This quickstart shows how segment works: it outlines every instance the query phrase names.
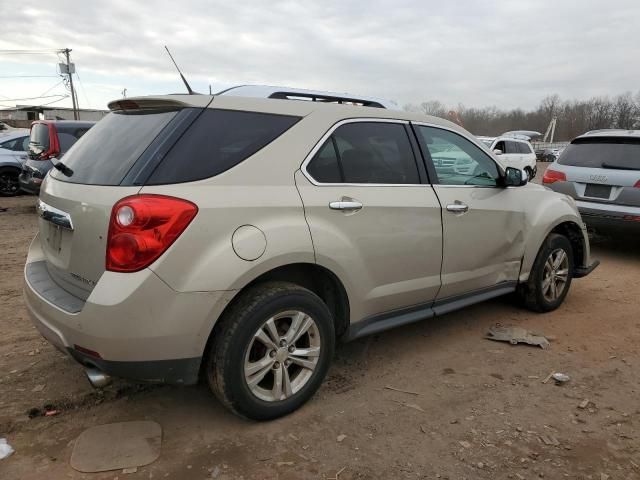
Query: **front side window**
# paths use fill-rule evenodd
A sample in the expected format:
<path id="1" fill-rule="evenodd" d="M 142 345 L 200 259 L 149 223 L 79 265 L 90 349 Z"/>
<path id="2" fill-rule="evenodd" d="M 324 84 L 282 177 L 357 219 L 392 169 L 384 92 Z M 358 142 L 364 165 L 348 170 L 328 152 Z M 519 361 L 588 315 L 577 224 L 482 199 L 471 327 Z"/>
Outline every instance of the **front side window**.
<path id="1" fill-rule="evenodd" d="M 440 184 L 447 185 L 497 186 L 500 176 L 499 169 L 493 160 L 478 147 L 463 137 L 451 131 L 432 127 L 418 126 L 417 131 L 430 156 Z"/>
<path id="2" fill-rule="evenodd" d="M 307 166 L 307 172 L 317 181 L 323 183 L 388 184 L 419 184 L 420 180 L 415 159 L 407 133 L 403 124 L 379 122 L 357 122 L 343 125 L 336 129 Z M 335 178 L 339 180 L 328 181 Z"/>

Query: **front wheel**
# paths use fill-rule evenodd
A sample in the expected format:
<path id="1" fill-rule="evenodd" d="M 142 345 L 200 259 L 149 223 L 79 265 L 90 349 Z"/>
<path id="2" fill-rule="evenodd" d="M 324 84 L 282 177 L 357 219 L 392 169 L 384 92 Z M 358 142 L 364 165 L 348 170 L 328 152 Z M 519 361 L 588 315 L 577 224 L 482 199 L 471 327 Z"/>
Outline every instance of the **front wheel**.
<path id="1" fill-rule="evenodd" d="M 235 413 L 256 420 L 268 420 L 288 414 L 301 406 L 317 391 L 328 370 L 335 346 L 335 336 L 332 316 L 324 302 L 312 292 L 295 284 L 283 282 L 271 282 L 253 287 L 241 295 L 216 326 L 206 369 L 210 387 L 218 399 Z"/>
<path id="2" fill-rule="evenodd" d="M 521 287 L 520 293 L 525 307 L 537 312 L 547 312 L 557 309 L 565 299 L 571 284 L 574 266 L 573 259 L 573 250 L 570 242 L 565 236 L 551 233 L 546 239 L 539 251 L 535 261 L 528 282 Z"/>
<path id="3" fill-rule="evenodd" d="M 20 190 L 18 177 L 20 172 L 16 168 L 5 167 L 0 169 L 0 196 L 6 197 L 10 196 L 14 196 L 18 194 Z"/>

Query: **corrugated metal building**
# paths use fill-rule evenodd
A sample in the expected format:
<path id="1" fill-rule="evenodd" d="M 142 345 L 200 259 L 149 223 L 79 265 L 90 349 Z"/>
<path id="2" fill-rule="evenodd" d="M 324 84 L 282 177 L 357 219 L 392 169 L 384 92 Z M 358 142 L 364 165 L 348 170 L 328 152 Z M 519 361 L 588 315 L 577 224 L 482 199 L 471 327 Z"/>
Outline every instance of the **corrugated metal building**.
<path id="1" fill-rule="evenodd" d="M 73 120 L 73 108 L 40 106 L 16 105 L 14 108 L 0 109 L 0 121 L 4 122 L 14 127 L 23 128 L 29 127 L 31 122 L 39 119 L 56 120 Z M 94 121 L 98 121 L 109 112 L 105 110 L 85 109 L 79 109 L 80 120 Z"/>

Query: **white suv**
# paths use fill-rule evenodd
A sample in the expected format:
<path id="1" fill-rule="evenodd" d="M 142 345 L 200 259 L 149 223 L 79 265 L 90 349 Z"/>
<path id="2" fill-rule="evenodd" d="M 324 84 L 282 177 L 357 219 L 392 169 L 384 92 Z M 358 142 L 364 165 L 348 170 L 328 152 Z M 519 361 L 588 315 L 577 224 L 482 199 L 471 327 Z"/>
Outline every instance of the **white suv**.
<path id="1" fill-rule="evenodd" d="M 498 157 L 498 160 L 503 167 L 512 167 L 526 171 L 530 179 L 535 177 L 537 170 L 536 156 L 534 150 L 526 137 L 514 136 L 501 136 L 499 137 L 476 137 L 480 140 Z"/>

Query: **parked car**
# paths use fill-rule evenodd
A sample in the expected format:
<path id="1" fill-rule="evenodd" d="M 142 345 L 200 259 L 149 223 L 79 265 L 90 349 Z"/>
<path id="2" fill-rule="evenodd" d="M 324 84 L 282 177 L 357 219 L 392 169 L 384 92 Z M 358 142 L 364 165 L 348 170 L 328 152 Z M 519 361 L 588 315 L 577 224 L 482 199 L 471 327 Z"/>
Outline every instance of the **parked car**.
<path id="1" fill-rule="evenodd" d="M 26 160 L 29 141 L 29 130 L 10 129 L 8 133 L 0 133 L 0 196 L 13 196 L 19 193 L 19 185 L 18 178 L 22 169 L 23 164 Z"/>
<path id="2" fill-rule="evenodd" d="M 538 161 L 545 162 L 554 162 L 559 157 L 563 150 L 563 148 L 549 148 L 539 149 L 535 151 L 536 157 Z"/>
<path id="3" fill-rule="evenodd" d="M 536 155 L 528 139 L 522 136 L 501 136 L 499 137 L 478 137 L 498 158 L 499 163 L 504 167 L 509 166 L 523 170 L 528 174 L 530 179 L 534 178 L 537 173 L 537 168 Z"/>
<path id="4" fill-rule="evenodd" d="M 19 179 L 20 188 L 27 193 L 38 194 L 43 180 L 48 172 L 54 166 L 79 138 L 80 138 L 97 122 L 80 121 L 39 120 L 34 122 L 31 127 L 28 159 L 24 164 Z"/>
<path id="5" fill-rule="evenodd" d="M 106 383 L 110 375 L 154 382 L 195 384 L 201 373 L 222 403 L 237 414 L 255 419 L 272 419 L 293 411 L 310 399 L 326 375 L 337 339 L 349 340 L 436 316 L 501 295 L 517 292 L 524 306 L 542 313 L 560 307 L 574 278 L 585 276 L 594 268 L 586 231 L 573 200 L 532 183 L 520 169 L 502 167 L 472 135 L 450 121 L 401 111 L 314 101 L 199 95 L 172 95 L 119 100 L 108 105 L 112 112 L 83 136 L 63 160 L 65 168 L 52 170 L 42 184 L 38 206 L 39 232 L 31 244 L 25 268 L 25 303 L 37 328 L 49 341 L 85 366 L 93 382 Z M 445 148 L 470 164 L 467 174 L 442 167 L 432 160 Z"/>
<path id="6" fill-rule="evenodd" d="M 640 231 L 640 130 L 600 130 L 577 137 L 564 150 L 556 162 L 548 167 L 543 178 L 543 183 L 551 189 L 568 195 L 575 199 L 579 210 L 585 222 L 590 226 L 597 229 L 612 230 L 618 229 Z"/>

